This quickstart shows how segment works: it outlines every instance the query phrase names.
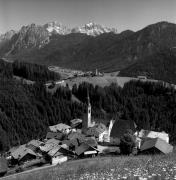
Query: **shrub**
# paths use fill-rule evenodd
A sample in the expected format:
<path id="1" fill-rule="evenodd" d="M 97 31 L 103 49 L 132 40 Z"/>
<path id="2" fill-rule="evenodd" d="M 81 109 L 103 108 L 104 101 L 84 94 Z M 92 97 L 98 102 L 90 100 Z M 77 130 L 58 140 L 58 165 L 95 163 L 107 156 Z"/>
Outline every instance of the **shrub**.
<path id="1" fill-rule="evenodd" d="M 122 154 L 128 155 L 132 153 L 135 146 L 135 139 L 133 135 L 131 130 L 127 130 L 127 131 L 122 137 L 120 141 L 120 150 Z"/>

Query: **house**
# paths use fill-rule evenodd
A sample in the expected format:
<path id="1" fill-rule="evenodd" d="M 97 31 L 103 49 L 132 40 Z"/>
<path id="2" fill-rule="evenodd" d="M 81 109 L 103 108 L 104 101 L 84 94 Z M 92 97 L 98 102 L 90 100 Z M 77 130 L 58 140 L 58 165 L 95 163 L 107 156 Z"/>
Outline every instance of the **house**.
<path id="1" fill-rule="evenodd" d="M 106 146 L 98 145 L 97 149 L 98 149 L 100 154 L 120 154 L 120 148 L 116 146 Z"/>
<path id="2" fill-rule="evenodd" d="M 86 134 L 88 136 L 92 136 L 96 138 L 98 138 L 96 139 L 100 142 L 107 141 L 109 141 L 109 134 L 108 129 L 104 124 L 100 123 L 96 124 L 94 125 L 96 126 L 88 128 Z"/>
<path id="3" fill-rule="evenodd" d="M 143 153 L 157 153 L 161 152 L 165 154 L 171 153 L 173 150 L 173 146 L 169 144 L 164 140 L 159 138 L 152 138 L 154 139 L 149 139 L 144 142 L 141 146 L 140 151 Z"/>
<path id="4" fill-rule="evenodd" d="M 85 143 L 93 147 L 97 147 L 98 144 L 95 138 L 96 137 L 85 137 L 84 142 Z"/>
<path id="5" fill-rule="evenodd" d="M 54 139 L 50 139 L 48 140 L 44 143 L 40 145 L 40 150 L 43 152 L 47 153 L 48 152 L 52 149 L 57 146 L 61 143 L 59 140 Z"/>
<path id="6" fill-rule="evenodd" d="M 49 126 L 48 131 L 51 132 L 62 132 L 66 134 L 67 134 L 71 131 L 71 127 L 65 124 L 61 123 L 59 123 L 59 124 L 51 126 Z"/>
<path id="7" fill-rule="evenodd" d="M 67 148 L 69 147 L 67 146 L 64 144 L 65 145 L 60 145 L 53 147 L 50 151 L 49 150 L 47 154 L 51 157 L 62 155 L 66 155 L 69 156 L 70 155 L 71 156 L 75 154 Z"/>
<path id="8" fill-rule="evenodd" d="M 130 120 L 124 120 L 118 119 L 120 120 L 115 120 L 114 125 L 113 123 L 112 129 L 110 133 L 110 137 L 114 138 L 118 138 L 120 139 L 128 129 L 130 129 L 134 132 L 136 132 L 136 127 L 137 127 L 134 121 Z"/>
<path id="9" fill-rule="evenodd" d="M 146 130 L 142 129 L 138 134 L 138 137 L 141 138 L 158 138 L 162 139 L 168 143 L 169 143 L 169 135 L 167 133 L 163 132 L 158 132 Z"/>
<path id="10" fill-rule="evenodd" d="M 61 164 L 67 161 L 68 159 L 68 157 L 66 156 L 61 155 L 59 156 L 54 156 L 52 159 L 52 163 L 51 161 L 52 165 L 54 165 Z"/>
<path id="11" fill-rule="evenodd" d="M 77 139 L 81 141 L 83 141 L 85 137 L 85 135 L 78 132 L 73 132 L 69 134 L 68 137 L 69 140 L 73 139 Z"/>
<path id="12" fill-rule="evenodd" d="M 58 140 L 62 140 L 64 138 L 64 134 L 60 132 L 47 132 L 46 139 L 53 139 L 53 138 Z"/>
<path id="13" fill-rule="evenodd" d="M 29 160 L 36 159 L 37 155 L 34 151 L 26 147 L 26 145 L 23 145 L 19 146 L 14 152 L 13 151 L 11 155 L 13 160 L 15 160 L 12 162 L 17 163 L 17 162 L 21 163 Z"/>
<path id="14" fill-rule="evenodd" d="M 79 147 L 77 147 L 75 151 L 76 155 L 80 156 L 84 156 L 84 153 L 88 151 L 92 151 L 93 154 L 95 154 L 95 150 L 97 154 L 98 152 L 99 151 L 95 148 L 91 146 L 86 143 L 82 143 Z"/>
<path id="15" fill-rule="evenodd" d="M 65 144 L 61 145 L 58 145 L 54 147 L 47 153 L 50 158 L 52 164 L 55 165 L 59 163 L 60 164 L 68 160 L 69 157 L 74 157 L 74 153 L 67 148 L 69 147 Z"/>
<path id="16" fill-rule="evenodd" d="M 34 151 L 35 152 L 39 150 L 40 149 L 39 146 L 44 142 L 42 142 L 38 140 L 32 140 L 26 144 L 26 147 Z"/>
<path id="17" fill-rule="evenodd" d="M 61 141 L 54 138 L 50 139 L 46 141 L 45 140 L 45 144 L 57 144 L 55 145 L 61 144 Z"/>

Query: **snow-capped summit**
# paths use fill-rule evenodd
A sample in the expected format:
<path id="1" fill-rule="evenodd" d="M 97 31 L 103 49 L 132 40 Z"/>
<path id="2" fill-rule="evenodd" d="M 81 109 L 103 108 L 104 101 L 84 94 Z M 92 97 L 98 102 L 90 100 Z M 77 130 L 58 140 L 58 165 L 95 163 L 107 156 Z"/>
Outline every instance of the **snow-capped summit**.
<path id="1" fill-rule="evenodd" d="M 117 30 L 114 28 L 109 28 L 102 26 L 102 25 L 91 22 L 87 24 L 85 24 L 85 25 L 81 27 L 77 27 L 72 29 L 72 33 L 83 33 L 88 35 L 95 36 L 105 33 L 109 33 L 111 32 L 117 34 Z"/>
<path id="2" fill-rule="evenodd" d="M 56 22 L 58 21 L 52 21 L 54 22 L 50 22 L 44 25 L 43 27 L 48 31 L 50 35 L 54 33 L 62 35 L 66 35 L 72 33 L 83 33 L 91 36 L 95 36 L 105 33 L 109 33 L 111 32 L 116 34 L 117 32 L 118 31 L 114 28 L 108 28 L 100 25 L 93 22 L 88 23 L 81 27 L 76 27 L 71 29 L 66 26 L 63 25 L 59 23 Z"/>
<path id="3" fill-rule="evenodd" d="M 56 22 L 58 21 L 53 21 L 55 22 L 50 22 L 44 25 L 44 27 L 50 34 L 55 33 L 62 35 L 65 35 L 70 33 L 72 31 L 70 29 L 63 25 L 59 23 Z"/>

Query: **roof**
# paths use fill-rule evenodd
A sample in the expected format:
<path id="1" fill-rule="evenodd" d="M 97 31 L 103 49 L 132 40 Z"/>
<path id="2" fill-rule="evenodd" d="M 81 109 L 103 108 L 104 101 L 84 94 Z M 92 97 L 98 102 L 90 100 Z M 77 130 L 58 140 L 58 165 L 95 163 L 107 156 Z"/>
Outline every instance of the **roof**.
<path id="1" fill-rule="evenodd" d="M 57 132 L 60 131 L 61 132 L 71 128 L 71 127 L 65 124 L 61 123 L 59 123 L 59 124 L 51 126 L 49 126 L 49 131 L 53 132 Z"/>
<path id="2" fill-rule="evenodd" d="M 67 155 L 67 156 L 75 154 L 73 152 L 69 150 L 67 145 L 65 144 L 62 145 L 59 145 L 52 148 L 48 153 L 49 156 L 53 157 L 54 156 Z"/>
<path id="3" fill-rule="evenodd" d="M 77 119 L 79 118 L 75 119 L 74 119 L 70 121 L 72 123 L 70 124 L 74 124 L 73 125 L 78 123 L 82 123 L 82 119 Z"/>
<path id="4" fill-rule="evenodd" d="M 57 146 L 51 149 L 48 153 L 49 156 L 53 156 L 60 150 L 61 146 L 57 145 L 59 146 Z"/>
<path id="5" fill-rule="evenodd" d="M 96 147 L 98 144 L 95 138 L 96 137 L 86 137 L 84 142 L 89 145 L 93 147 Z"/>
<path id="6" fill-rule="evenodd" d="M 46 139 L 50 139 L 54 138 L 60 140 L 63 138 L 63 134 L 60 132 L 47 132 Z"/>
<path id="7" fill-rule="evenodd" d="M 48 144 L 43 145 L 45 146 L 40 146 L 40 150 L 45 152 L 49 152 L 51 150 L 58 145 L 52 143 L 48 143 Z"/>
<path id="8" fill-rule="evenodd" d="M 48 152 L 52 149 L 60 144 L 60 141 L 55 139 L 49 139 L 49 140 L 45 142 L 45 144 L 40 146 L 40 150 L 46 152 Z"/>
<path id="9" fill-rule="evenodd" d="M 130 120 L 116 120 L 113 125 L 111 132 L 110 137 L 117 138 L 121 138 L 124 134 L 126 131 L 126 130 L 131 129 L 134 133 L 136 129 L 136 125 L 134 121 Z"/>
<path id="10" fill-rule="evenodd" d="M 20 147 L 18 148 L 11 154 L 14 159 L 19 159 L 19 160 L 23 158 L 25 155 L 30 154 L 34 156 L 37 156 L 35 152 L 30 149 L 25 146 L 27 145 L 20 145 L 22 146 L 18 146 Z"/>
<path id="11" fill-rule="evenodd" d="M 142 129 L 139 133 L 138 137 L 143 138 L 147 137 L 150 138 L 159 138 L 165 140 L 168 144 L 169 142 L 169 135 L 167 133 L 163 132 L 159 132 L 146 130 Z"/>
<path id="12" fill-rule="evenodd" d="M 15 150 L 19 148 L 19 146 L 13 146 L 15 147 L 10 148 L 8 152 L 12 154 Z"/>
<path id="13" fill-rule="evenodd" d="M 75 152 L 78 156 L 85 152 L 89 150 L 95 150 L 99 151 L 97 149 L 85 143 L 83 143 L 78 147 L 76 148 Z"/>
<path id="14" fill-rule="evenodd" d="M 28 145 L 26 146 L 31 145 L 32 145 L 36 147 L 38 147 L 44 142 L 42 142 L 38 140 L 32 140 L 26 144 Z"/>
<path id="15" fill-rule="evenodd" d="M 7 172 L 8 168 L 7 164 L 7 160 L 3 157 L 1 157 L 0 160 L 0 173 L 4 173 Z"/>
<path id="16" fill-rule="evenodd" d="M 57 145 L 61 143 L 61 141 L 54 138 L 48 140 L 44 143 L 47 144 L 56 144 Z"/>
<path id="17" fill-rule="evenodd" d="M 100 128 L 93 126 L 95 127 L 91 127 L 87 130 L 86 135 L 91 136 L 99 137 L 100 134 L 104 132 L 104 130 Z"/>
<path id="18" fill-rule="evenodd" d="M 77 147 L 79 143 L 78 144 L 78 139 L 71 139 L 70 141 L 71 145 L 75 146 L 76 147 Z"/>
<path id="19" fill-rule="evenodd" d="M 68 139 L 72 140 L 70 139 L 77 139 L 75 138 L 80 139 L 84 139 L 85 137 L 86 136 L 78 132 L 73 132 L 68 135 Z"/>
<path id="20" fill-rule="evenodd" d="M 74 119 L 70 121 L 71 123 L 71 127 L 76 127 L 80 125 L 81 123 L 82 125 L 82 119 Z"/>
<path id="21" fill-rule="evenodd" d="M 67 146 L 71 146 L 72 145 L 70 140 L 64 140 L 63 139 L 62 144 L 66 144 Z"/>
<path id="22" fill-rule="evenodd" d="M 147 140 L 143 143 L 141 147 L 141 151 L 146 151 L 151 149 L 154 148 L 158 149 L 159 151 L 165 154 L 169 153 L 173 151 L 173 146 L 169 144 L 165 141 L 159 138 L 152 138 L 154 139 Z"/>

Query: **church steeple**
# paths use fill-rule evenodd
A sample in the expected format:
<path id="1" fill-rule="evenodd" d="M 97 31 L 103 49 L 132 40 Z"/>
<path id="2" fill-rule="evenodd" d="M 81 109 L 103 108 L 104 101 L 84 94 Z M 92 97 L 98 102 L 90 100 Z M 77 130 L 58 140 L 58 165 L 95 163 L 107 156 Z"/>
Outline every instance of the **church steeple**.
<path id="1" fill-rule="evenodd" d="M 88 128 L 91 127 L 92 124 L 91 119 L 91 107 L 89 95 L 89 93 L 87 90 L 87 126 Z"/>

